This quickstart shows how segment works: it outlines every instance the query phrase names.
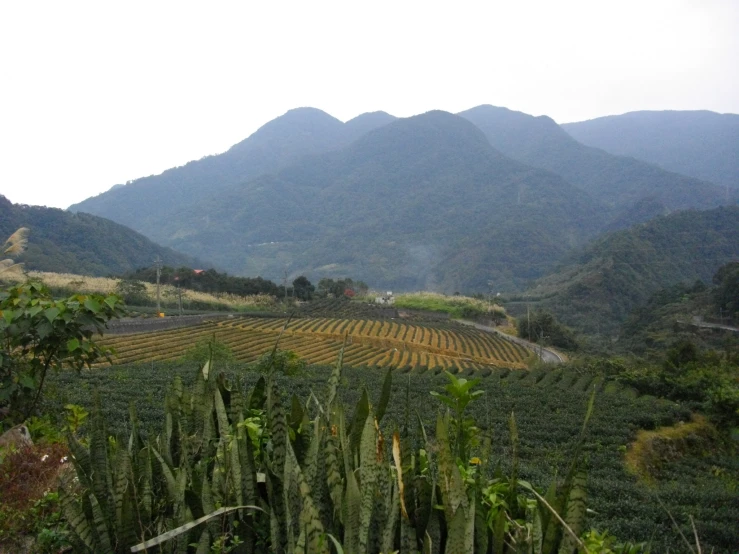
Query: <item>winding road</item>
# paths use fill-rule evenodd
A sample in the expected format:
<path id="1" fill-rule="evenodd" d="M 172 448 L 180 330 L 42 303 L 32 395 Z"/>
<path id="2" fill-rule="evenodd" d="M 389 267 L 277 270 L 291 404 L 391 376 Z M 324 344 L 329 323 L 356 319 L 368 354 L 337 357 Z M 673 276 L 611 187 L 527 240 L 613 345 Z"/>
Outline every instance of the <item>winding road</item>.
<path id="1" fill-rule="evenodd" d="M 473 326 L 478 329 L 496 334 L 507 340 L 518 344 L 536 353 L 543 362 L 554 364 L 559 364 L 564 362 L 565 360 L 562 356 L 553 350 L 543 347 L 529 341 L 503 333 L 494 327 L 483 325 L 472 321 L 464 320 L 456 320 L 463 324 Z"/>

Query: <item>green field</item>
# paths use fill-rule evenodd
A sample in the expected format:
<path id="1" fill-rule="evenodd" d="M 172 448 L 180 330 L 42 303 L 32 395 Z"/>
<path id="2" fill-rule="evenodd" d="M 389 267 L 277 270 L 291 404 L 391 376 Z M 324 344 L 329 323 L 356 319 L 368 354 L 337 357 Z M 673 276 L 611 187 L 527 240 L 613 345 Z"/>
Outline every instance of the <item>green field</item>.
<path id="1" fill-rule="evenodd" d="M 488 394 L 473 405 L 472 414 L 482 426 L 494 427 L 493 452 L 507 470 L 512 459 L 506 418 L 514 411 L 520 438 L 519 451 L 521 476 L 542 487 L 551 481 L 556 471 L 562 472 L 572 443 L 578 433 L 592 387 L 598 390 L 585 451 L 588 468 L 588 506 L 594 510 L 587 525 L 608 531 L 624 540 L 653 541 L 653 552 L 681 552 L 687 549 L 657 499 L 658 495 L 689 537 L 691 533 L 688 516 L 692 514 L 705 552 L 735 552 L 737 543 L 736 524 L 739 520 L 738 461 L 718 450 L 699 458 L 690 457 L 678 458 L 662 466 L 655 484 L 649 488 L 627 472 L 623 463 L 625 450 L 639 429 L 651 429 L 689 419 L 689 410 L 672 402 L 639 395 L 590 373 L 568 369 L 521 371 L 495 370 L 480 385 Z M 175 375 L 181 375 L 186 384 L 193 380 L 197 368 L 195 363 L 154 362 L 116 366 L 84 373 L 81 378 L 69 373 L 56 374 L 48 387 L 45 410 L 49 413 L 61 413 L 66 402 L 90 407 L 95 389 L 103 391 L 103 406 L 111 432 L 126 433 L 129 403 L 134 402 L 145 429 L 159 434 L 163 411 L 163 395 Z M 383 424 L 391 430 L 403 422 L 406 389 L 410 396 L 410 403 L 427 424 L 434 420 L 441 405 L 428 394 L 446 382 L 444 376 L 412 371 L 395 377 L 391 402 Z M 384 373 L 370 368 L 346 368 L 340 392 L 347 406 L 354 406 L 364 383 L 373 397 L 377 396 Z M 281 390 L 305 400 L 312 391 L 322 395 L 330 368 L 311 365 L 303 376 L 278 378 Z M 229 374 L 242 376 L 245 387 L 250 387 L 260 376 L 239 364 L 225 368 Z"/>

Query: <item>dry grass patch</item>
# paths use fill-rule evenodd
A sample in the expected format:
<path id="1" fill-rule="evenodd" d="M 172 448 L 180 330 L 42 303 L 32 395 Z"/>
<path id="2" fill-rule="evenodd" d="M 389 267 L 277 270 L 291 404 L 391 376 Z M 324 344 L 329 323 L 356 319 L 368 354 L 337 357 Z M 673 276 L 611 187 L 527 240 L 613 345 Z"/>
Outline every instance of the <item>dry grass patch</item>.
<path id="1" fill-rule="evenodd" d="M 700 455 L 716 447 L 718 434 L 716 430 L 704 416 L 697 414 L 693 414 L 691 422 L 687 423 L 680 422 L 676 425 L 668 427 L 661 427 L 653 431 L 642 430 L 638 431 L 636 439 L 627 450 L 625 458 L 625 464 L 628 470 L 646 482 L 653 482 L 658 476 L 663 465 L 687 455 L 694 454 Z"/>
<path id="2" fill-rule="evenodd" d="M 33 279 L 39 280 L 51 288 L 67 289 L 82 293 L 111 294 L 116 293 L 120 279 L 77 275 L 73 274 L 30 271 L 27 276 Z M 272 296 L 263 294 L 246 296 L 241 296 L 225 293 L 212 294 L 187 289 L 183 289 L 183 299 L 187 302 L 196 302 L 221 306 L 236 310 L 243 309 L 266 308 L 274 306 L 277 300 Z M 176 303 L 177 291 L 176 287 L 169 285 L 161 285 L 160 292 L 165 304 L 171 304 Z M 146 295 L 153 302 L 156 298 L 156 285 L 144 282 Z M 18 276 L 15 280 L 24 280 L 25 276 Z"/>

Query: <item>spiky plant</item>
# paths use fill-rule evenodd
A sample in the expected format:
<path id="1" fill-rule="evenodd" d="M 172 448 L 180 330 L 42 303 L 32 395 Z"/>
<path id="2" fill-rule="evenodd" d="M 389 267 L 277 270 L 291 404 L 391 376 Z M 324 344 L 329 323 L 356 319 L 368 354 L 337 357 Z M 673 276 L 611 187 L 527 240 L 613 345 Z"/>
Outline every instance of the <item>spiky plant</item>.
<path id="1" fill-rule="evenodd" d="M 7 273 L 20 273 L 24 264 L 15 262 L 10 256 L 14 257 L 23 252 L 26 248 L 29 229 L 22 227 L 17 230 L 7 239 L 2 247 L 2 256 L 9 256 L 7 258 L 0 260 L 0 275 Z"/>

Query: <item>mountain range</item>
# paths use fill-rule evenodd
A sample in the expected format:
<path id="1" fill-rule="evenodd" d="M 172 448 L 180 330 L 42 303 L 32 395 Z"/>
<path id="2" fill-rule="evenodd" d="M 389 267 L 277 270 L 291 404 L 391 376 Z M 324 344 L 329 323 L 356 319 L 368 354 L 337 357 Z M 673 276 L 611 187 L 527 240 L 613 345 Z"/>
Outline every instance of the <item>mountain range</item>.
<path id="1" fill-rule="evenodd" d="M 707 111 L 639 111 L 580 122 L 565 124 L 561 127 L 575 139 L 584 144 L 602 149 L 612 154 L 637 158 L 657 165 L 665 169 L 733 188 L 739 188 L 739 114 L 723 114 Z"/>
<path id="2" fill-rule="evenodd" d="M 123 223 L 166 245 L 213 262 L 232 273 L 273 278 L 304 273 L 314 280 L 324 276 L 351 276 L 384 288 L 410 289 L 427 288 L 448 291 L 519 290 L 548 271 L 568 253 L 605 231 L 623 228 L 676 210 L 710 208 L 737 201 L 722 186 L 662 169 L 651 163 L 613 154 L 578 142 L 551 119 L 484 105 L 456 115 L 438 111 L 400 120 L 382 111 L 363 115 L 344 123 L 312 107 L 290 110 L 223 154 L 212 156 L 118 187 L 69 208 L 73 211 L 90 212 Z"/>

